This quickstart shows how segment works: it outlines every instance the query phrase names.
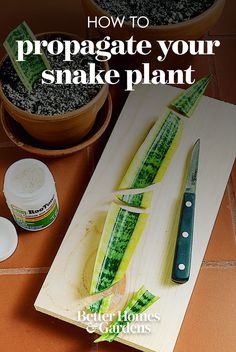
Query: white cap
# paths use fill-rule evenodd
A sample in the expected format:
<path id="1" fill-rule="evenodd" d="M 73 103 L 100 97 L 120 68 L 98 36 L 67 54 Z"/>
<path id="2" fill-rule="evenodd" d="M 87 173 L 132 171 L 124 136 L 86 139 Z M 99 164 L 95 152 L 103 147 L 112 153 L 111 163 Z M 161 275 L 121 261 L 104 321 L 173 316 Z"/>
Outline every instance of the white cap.
<path id="1" fill-rule="evenodd" d="M 1 217 L 0 218 L 0 261 L 2 261 L 10 257 L 14 252 L 17 246 L 18 242 L 18 238 L 16 230 L 14 226 L 8 219 Z"/>

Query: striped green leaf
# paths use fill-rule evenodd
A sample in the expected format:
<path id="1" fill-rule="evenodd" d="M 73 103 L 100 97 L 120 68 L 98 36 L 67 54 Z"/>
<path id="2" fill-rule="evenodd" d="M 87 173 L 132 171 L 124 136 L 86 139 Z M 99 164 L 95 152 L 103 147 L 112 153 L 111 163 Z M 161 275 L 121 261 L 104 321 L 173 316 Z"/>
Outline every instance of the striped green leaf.
<path id="1" fill-rule="evenodd" d="M 209 75 L 202 78 L 180 94 L 175 100 L 171 102 L 170 106 L 175 110 L 182 114 L 186 115 L 184 116 L 190 117 L 193 113 L 206 89 L 211 77 L 210 75 Z"/>
<path id="2" fill-rule="evenodd" d="M 18 50 L 17 41 L 23 41 L 28 40 L 32 42 L 36 39 L 33 33 L 29 27 L 26 22 L 22 22 L 19 26 L 9 33 L 3 45 L 5 48 L 18 75 L 20 79 L 24 85 L 28 90 L 32 90 L 33 84 L 40 78 L 43 71 L 50 68 L 49 63 L 44 53 L 40 55 L 32 55 L 34 54 L 25 55 L 24 62 L 17 61 L 18 54 Z"/>
<path id="3" fill-rule="evenodd" d="M 108 212 L 108 213 L 102 234 L 96 258 L 92 279 L 90 291 L 91 294 L 100 292 L 107 289 L 123 278 L 136 247 L 144 229 L 148 216 L 147 214 L 142 214 L 129 211 L 113 203 L 112 204 Z M 93 312 L 100 312 L 102 305 L 104 306 L 103 300 L 100 300 L 91 305 L 90 308 Z"/>
<path id="4" fill-rule="evenodd" d="M 160 298 L 151 293 L 142 286 L 139 291 L 135 293 L 133 297 L 128 304 L 122 311 L 120 315 L 116 319 L 109 327 L 109 332 L 105 333 L 93 342 L 99 342 L 106 341 L 111 342 L 121 333 L 123 328 L 128 325 L 129 321 L 132 321 L 132 318 L 135 318 L 137 314 L 141 314 L 143 312 L 155 302 Z M 130 317 L 128 322 L 127 317 Z"/>
<path id="5" fill-rule="evenodd" d="M 179 143 L 183 125 L 181 120 L 173 111 L 167 110 L 162 118 L 156 122 L 143 143 L 138 150 L 133 159 L 119 187 L 119 190 L 130 189 L 144 189 L 154 183 L 161 181 L 167 169 L 171 159 Z M 131 206 L 140 207 L 146 207 L 150 206 L 151 200 L 151 196 L 145 192 L 139 194 L 118 196 L 118 199 Z M 149 197 L 148 202 L 146 197 Z"/>

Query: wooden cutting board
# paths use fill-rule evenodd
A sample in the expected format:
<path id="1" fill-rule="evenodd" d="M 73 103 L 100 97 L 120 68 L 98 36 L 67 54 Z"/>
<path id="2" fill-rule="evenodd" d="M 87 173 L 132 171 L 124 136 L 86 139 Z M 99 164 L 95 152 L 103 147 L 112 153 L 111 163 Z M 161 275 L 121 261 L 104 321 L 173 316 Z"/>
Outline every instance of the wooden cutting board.
<path id="1" fill-rule="evenodd" d="M 152 292 L 162 297 L 150 308 L 147 313 L 158 313 L 161 319 L 159 322 L 151 323 L 151 334 L 122 334 L 116 340 L 144 351 L 172 352 L 193 290 L 227 182 L 236 154 L 236 107 L 204 96 L 191 119 L 183 118 L 185 126 L 181 142 L 172 160 L 165 177 L 156 190 L 148 224 L 135 253 L 125 279 L 114 289 L 117 293 L 115 306 L 118 310 L 124 305 L 130 295 L 143 284 Z M 133 156 L 150 128 L 168 104 L 181 90 L 168 86 L 140 86 L 130 94 L 97 167 L 63 241 L 35 303 L 37 310 L 84 328 L 86 324 L 77 321 L 78 312 L 92 299 L 87 296 L 96 252 L 109 203 L 115 198 L 112 193 L 117 187 Z M 186 171 L 186 158 L 192 146 L 199 137 L 201 141 L 195 219 L 195 224 L 191 276 L 188 283 L 181 285 L 172 283 L 170 279 L 176 236 L 180 204 Z"/>

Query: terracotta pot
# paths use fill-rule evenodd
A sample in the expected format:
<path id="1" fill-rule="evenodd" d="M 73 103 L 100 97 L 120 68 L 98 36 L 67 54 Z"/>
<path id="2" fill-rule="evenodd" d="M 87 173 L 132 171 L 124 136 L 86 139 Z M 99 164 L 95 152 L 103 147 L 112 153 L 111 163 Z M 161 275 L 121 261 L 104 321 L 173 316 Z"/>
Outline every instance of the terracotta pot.
<path id="1" fill-rule="evenodd" d="M 65 157 L 71 155 L 80 151 L 90 146 L 96 142 L 100 138 L 107 128 L 111 118 L 112 112 L 112 101 L 110 93 L 107 99 L 97 116 L 96 121 L 91 131 L 76 145 L 68 147 L 55 148 L 46 146 L 32 138 L 5 110 L 2 105 L 0 108 L 0 117 L 4 131 L 12 142 L 17 146 L 22 149 L 32 154 L 42 157 L 50 158 L 54 158 Z"/>
<path id="2" fill-rule="evenodd" d="M 200 15 L 188 21 L 175 24 L 156 26 L 149 26 L 143 29 L 136 26 L 133 29 L 131 23 L 125 22 L 122 28 L 118 27 L 99 28 L 99 31 L 102 37 L 107 35 L 114 39 L 128 40 L 132 35 L 135 40 L 148 40 L 151 42 L 153 49 L 150 55 L 144 57 L 141 55 L 127 56 L 121 56 L 117 59 L 114 59 L 114 68 L 121 69 L 133 69 L 135 68 L 142 69 L 142 62 L 149 62 L 152 70 L 160 68 L 161 69 L 184 69 L 188 67 L 192 58 L 190 54 L 186 54 L 181 56 L 177 56 L 172 52 L 169 53 L 166 59 L 162 62 L 158 62 L 156 58 L 158 54 L 156 49 L 156 40 L 188 40 L 201 38 L 218 20 L 224 8 L 225 0 L 217 0 L 210 8 Z M 93 17 L 98 16 L 96 17 L 106 16 L 111 17 L 111 15 L 96 4 L 95 0 L 82 0 L 86 15 Z"/>
<path id="3" fill-rule="evenodd" d="M 0 96 L 5 110 L 33 137 L 37 140 L 47 145 L 56 147 L 76 145 L 83 137 L 87 135 L 94 125 L 96 118 L 98 112 L 106 101 L 109 91 L 108 83 L 103 85 L 103 86 L 96 96 L 87 104 L 76 110 L 59 115 L 48 116 L 46 115 L 39 115 L 30 113 L 17 107 L 8 99 L 4 93 L 0 82 Z M 37 37 L 42 38 L 56 34 L 69 39 L 75 39 L 81 42 L 81 38 L 69 33 L 60 33 L 57 32 L 53 33 L 43 33 L 38 35 Z M 110 68 L 106 62 L 103 64 L 106 71 Z M 6 55 L 2 60 L 1 65 L 6 58 Z"/>

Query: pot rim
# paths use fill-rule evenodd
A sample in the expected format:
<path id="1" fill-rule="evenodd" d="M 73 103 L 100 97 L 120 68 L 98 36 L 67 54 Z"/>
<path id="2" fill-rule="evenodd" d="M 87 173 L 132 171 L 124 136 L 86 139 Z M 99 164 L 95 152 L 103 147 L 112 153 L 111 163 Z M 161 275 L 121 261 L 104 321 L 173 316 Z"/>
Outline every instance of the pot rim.
<path id="1" fill-rule="evenodd" d="M 215 2 L 206 10 L 202 13 L 189 20 L 181 22 L 175 24 L 161 25 L 152 25 L 148 26 L 145 28 L 141 28 L 136 25 L 133 27 L 129 21 L 124 21 L 126 27 L 133 29 L 137 29 L 141 31 L 151 31 L 155 30 L 162 31 L 162 30 L 166 31 L 167 28 L 171 30 L 180 29 L 181 29 L 190 25 L 193 25 L 199 22 L 199 20 L 202 20 L 215 11 L 215 9 L 222 6 L 222 10 L 223 8 L 226 0 L 215 0 Z M 113 16 L 107 11 L 101 8 L 95 1 L 96 0 L 83 0 L 84 4 L 88 1 L 90 1 L 94 7 L 95 8 L 105 15 L 109 17 Z M 118 29 L 122 30 L 122 27 Z M 114 16 L 112 17 L 116 17 L 118 16 Z"/>
<path id="2" fill-rule="evenodd" d="M 23 143 L 22 145 L 22 141 L 15 137 L 4 123 L 2 123 L 4 129 L 9 138 L 12 140 L 12 142 L 22 149 L 42 157 L 54 158 L 65 157 L 80 151 L 88 147 L 96 142 L 100 138 L 107 128 L 111 119 L 113 105 L 111 95 L 109 92 L 106 100 L 104 104 L 107 104 L 107 114 L 102 125 L 99 130 L 98 130 L 90 137 L 77 145 L 68 147 L 63 149 L 53 149 L 53 147 L 49 149 L 44 149 L 40 147 L 30 146 L 32 145 Z M 6 118 L 2 115 L 4 114 L 4 109 L 3 104 L 0 108 L 0 121 L 2 121 Z M 11 139 L 9 136 L 11 133 Z"/>
<path id="3" fill-rule="evenodd" d="M 33 119 L 39 121 L 57 121 L 70 119 L 79 113 L 83 113 L 91 109 L 95 102 L 99 100 L 104 94 L 108 93 L 109 86 L 108 82 L 104 84 L 95 97 L 86 104 L 79 108 L 62 114 L 48 115 L 38 114 L 34 114 L 18 107 L 15 105 L 8 99 L 3 90 L 1 80 L 0 82 L 0 96 L 5 103 L 20 114 L 22 119 L 29 120 Z M 76 39 L 82 41 L 83 39 L 79 36 L 75 34 L 67 32 L 59 31 L 52 31 L 48 32 L 43 32 L 36 35 L 36 38 L 47 35 L 51 35 L 54 34 L 67 36 L 69 38 Z M 107 61 L 103 61 L 102 64 L 106 72 L 110 69 Z M 6 59 L 8 56 L 6 53 L 0 62 L 0 69 Z"/>

